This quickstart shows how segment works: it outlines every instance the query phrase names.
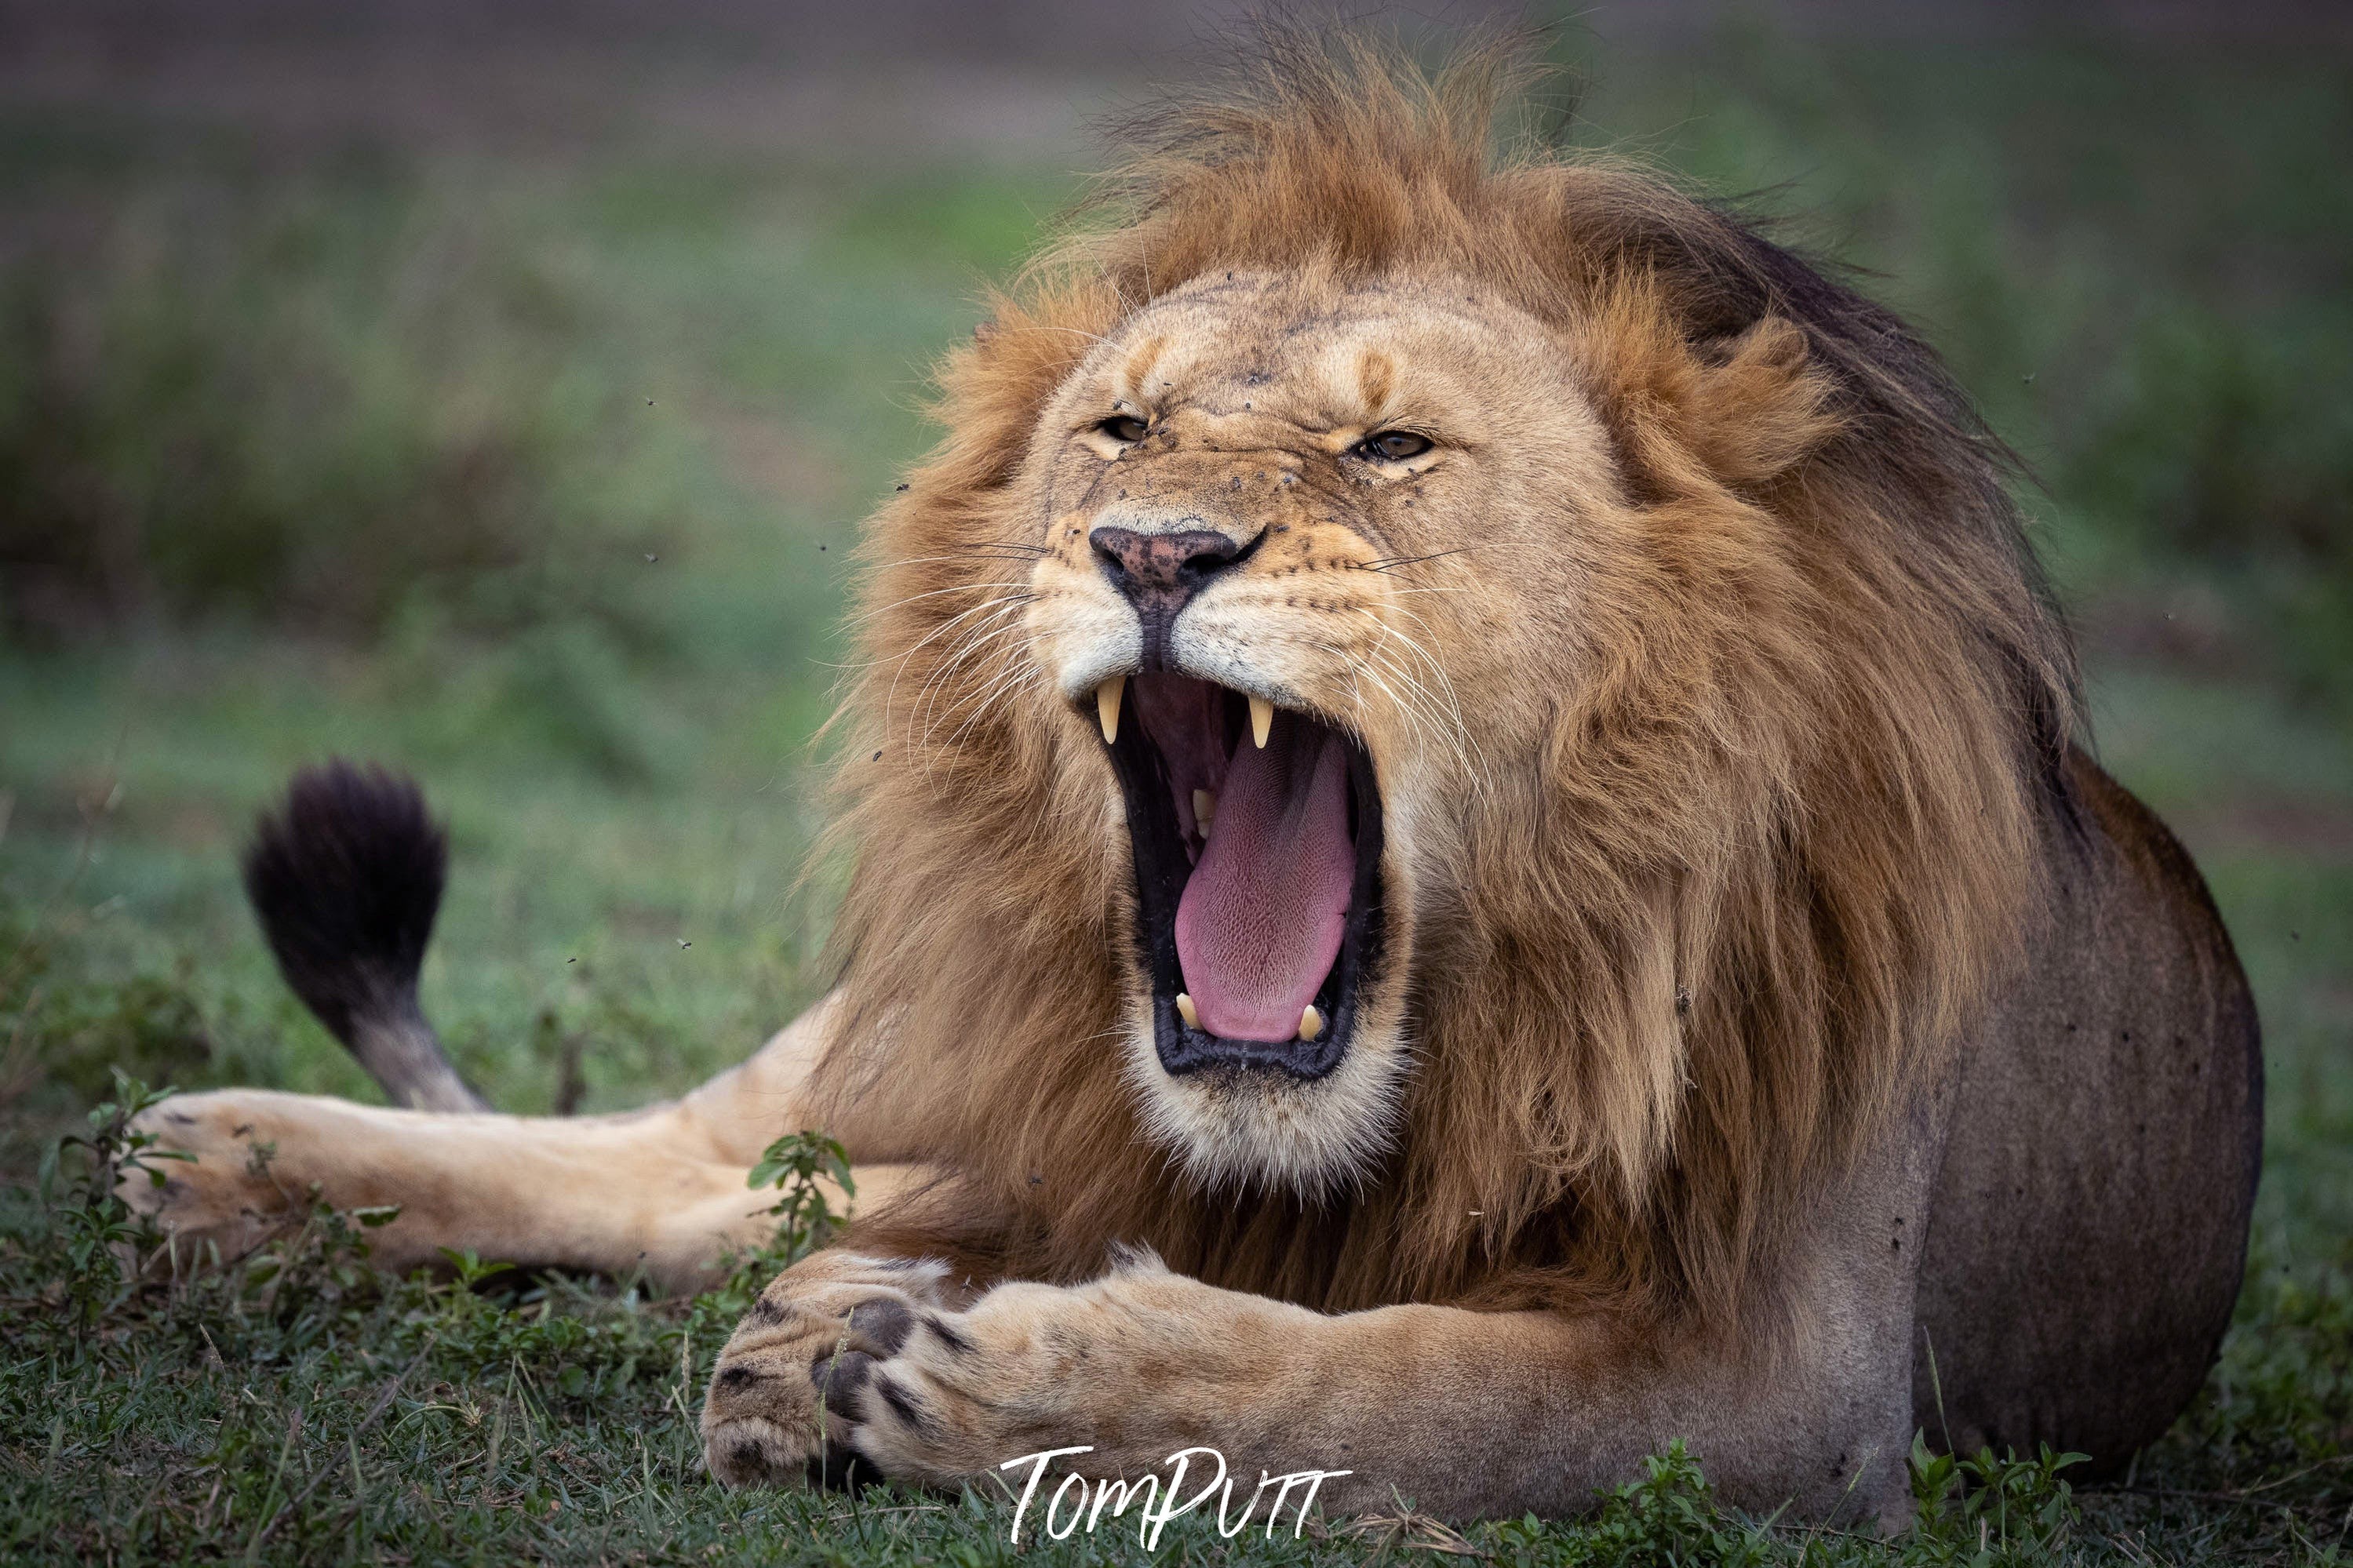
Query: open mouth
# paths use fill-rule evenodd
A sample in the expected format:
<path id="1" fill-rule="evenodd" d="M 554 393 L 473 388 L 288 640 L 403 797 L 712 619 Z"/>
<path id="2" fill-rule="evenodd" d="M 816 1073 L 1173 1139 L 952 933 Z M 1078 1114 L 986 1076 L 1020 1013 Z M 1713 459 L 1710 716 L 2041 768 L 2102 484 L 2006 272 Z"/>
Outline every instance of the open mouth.
<path id="1" fill-rule="evenodd" d="M 1176 1076 L 1221 1068 L 1270 1068 L 1309 1081 L 1328 1073 L 1345 1058 L 1356 1021 L 1358 986 L 1376 958 L 1380 931 L 1379 863 L 1382 837 L 1379 797 L 1370 757 L 1355 737 L 1312 718 L 1185 675 L 1156 672 L 1106 683 L 1097 695 L 1133 841 L 1140 959 L 1151 981 L 1156 1050 L 1164 1069 Z"/>

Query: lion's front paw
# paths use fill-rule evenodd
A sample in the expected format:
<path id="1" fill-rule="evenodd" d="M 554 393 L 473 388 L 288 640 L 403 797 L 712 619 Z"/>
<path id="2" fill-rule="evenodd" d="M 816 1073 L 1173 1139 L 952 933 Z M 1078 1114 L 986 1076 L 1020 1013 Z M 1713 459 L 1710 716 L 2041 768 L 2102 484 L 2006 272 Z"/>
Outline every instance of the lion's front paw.
<path id="1" fill-rule="evenodd" d="M 944 1271 L 937 1264 L 890 1262 L 829 1251 L 808 1258 L 774 1282 L 721 1355 L 702 1419 L 708 1466 L 728 1484 L 852 1481 L 861 1475 L 923 1486 L 949 1486 L 997 1472 L 1008 1461 L 1042 1449 L 1084 1446 L 1094 1471 L 1117 1475 L 1160 1462 L 1171 1439 L 1200 1430 L 1238 1381 L 1229 1363 L 1238 1342 L 1265 1338 L 1264 1324 L 1219 1309 L 1225 1294 L 1171 1274 L 1144 1257 L 1082 1288 L 1025 1282 L 1001 1283 L 954 1310 L 944 1300 Z M 1266 1312 L 1313 1315 L 1269 1304 Z"/>
<path id="2" fill-rule="evenodd" d="M 126 1171 L 118 1191 L 130 1208 L 153 1221 L 171 1242 L 164 1254 L 184 1267 L 207 1258 L 235 1259 L 298 1222 L 307 1208 L 302 1191 L 290 1189 L 279 1163 L 278 1135 L 284 1130 L 273 1101 L 285 1098 L 262 1091 L 226 1090 L 175 1096 L 142 1114 L 132 1128 L 155 1138 L 155 1149 L 193 1157 L 153 1161 L 146 1171 Z"/>
<path id="3" fill-rule="evenodd" d="M 890 1396 L 890 1384 L 876 1378 L 875 1367 L 900 1354 L 917 1334 L 942 1332 L 944 1267 L 936 1263 L 869 1258 L 844 1251 L 828 1251 L 806 1258 L 771 1282 L 722 1351 L 708 1391 L 701 1424 L 707 1466 L 713 1476 L 729 1485 L 849 1484 L 880 1473 L 858 1445 L 859 1429 L 870 1411 Z"/>

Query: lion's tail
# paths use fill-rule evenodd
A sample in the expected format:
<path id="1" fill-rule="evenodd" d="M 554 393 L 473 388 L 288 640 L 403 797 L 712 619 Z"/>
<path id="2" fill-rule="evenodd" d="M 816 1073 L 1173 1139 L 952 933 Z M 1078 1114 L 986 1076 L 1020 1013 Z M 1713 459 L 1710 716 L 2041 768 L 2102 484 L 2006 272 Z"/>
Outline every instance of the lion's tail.
<path id="1" fill-rule="evenodd" d="M 262 815 L 243 860 L 243 883 L 287 984 L 399 1105 L 444 1111 L 487 1111 L 488 1103 L 462 1080 L 419 1008 L 418 973 L 445 885 L 448 853 L 446 834 L 428 816 L 421 790 L 401 773 L 337 761 L 297 773 L 280 806 Z"/>

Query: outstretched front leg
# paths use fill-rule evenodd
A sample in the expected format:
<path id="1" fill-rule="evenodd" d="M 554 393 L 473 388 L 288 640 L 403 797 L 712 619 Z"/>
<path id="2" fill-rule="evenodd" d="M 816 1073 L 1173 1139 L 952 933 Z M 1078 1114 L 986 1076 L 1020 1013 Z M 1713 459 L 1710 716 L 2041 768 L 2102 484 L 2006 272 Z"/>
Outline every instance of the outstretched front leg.
<path id="1" fill-rule="evenodd" d="M 161 1163 L 164 1184 L 127 1181 L 122 1195 L 169 1236 L 176 1259 L 235 1258 L 303 1220 L 314 1198 L 340 1209 L 394 1207 L 398 1216 L 369 1236 L 375 1262 L 396 1272 L 437 1261 L 443 1247 L 525 1265 L 643 1277 L 671 1291 L 708 1286 L 726 1256 L 765 1243 L 776 1224 L 745 1176 L 767 1141 L 803 1125 L 793 1099 L 760 1087 L 795 1047 L 788 1032 L 761 1057 L 679 1101 L 610 1117 L 539 1118 L 416 1111 L 269 1091 L 227 1090 L 173 1098 L 147 1113 L 141 1124 L 164 1148 L 195 1154 L 195 1163 Z M 860 1202 L 886 1199 L 913 1168 L 875 1164 L 856 1169 Z M 825 1194 L 836 1214 L 848 1211 L 843 1194 L 828 1185 Z"/>
<path id="2" fill-rule="evenodd" d="M 820 1002 L 749 1060 L 676 1101 L 612 1117 L 524 1118 L 491 1114 L 449 1064 L 417 1001 L 417 974 L 444 882 L 447 844 L 414 785 L 395 774 L 337 764 L 299 774 L 281 807 L 263 817 L 245 862 L 246 886 L 288 983 L 376 1079 L 399 1109 L 260 1090 L 233 1089 L 178 1097 L 149 1111 L 140 1124 L 164 1149 L 195 1157 L 163 1168 L 165 1183 L 126 1182 L 122 1195 L 168 1233 L 174 1258 L 234 1258 L 306 1218 L 314 1198 L 337 1208 L 396 1207 L 399 1217 L 370 1237 L 376 1260 L 397 1270 L 435 1260 L 444 1247 L 521 1264 L 645 1276 L 671 1289 L 705 1285 L 724 1257 L 767 1239 L 775 1224 L 745 1184 L 745 1174 L 772 1140 L 822 1121 L 865 1162 L 900 1159 L 886 1120 L 811 1104 L 808 1077 L 833 1038 L 836 1005 Z M 858 1171 L 863 1197 L 885 1196 L 906 1173 L 886 1166 Z"/>
<path id="3" fill-rule="evenodd" d="M 1862 1334 L 1832 1318 L 1828 1339 L 1779 1360 L 1722 1338 L 1665 1342 L 1599 1319 L 1409 1305 L 1336 1316 L 1208 1286 L 1143 1262 L 1082 1287 L 1000 1285 L 958 1312 L 938 1294 L 936 1270 L 828 1252 L 778 1280 L 720 1356 L 702 1422 L 708 1468 L 728 1484 L 785 1484 L 868 1470 L 911 1485 L 952 1485 L 1004 1475 L 1012 1462 L 1058 1450 L 1054 1471 L 1134 1481 L 1190 1447 L 1215 1449 L 1231 1469 L 1238 1510 L 1259 1479 L 1324 1470 L 1323 1505 L 1345 1513 L 1394 1506 L 1399 1497 L 1449 1519 L 1582 1511 L 1672 1439 L 1686 1439 L 1728 1500 L 1766 1511 L 1793 1500 L 1805 1517 L 1902 1517 L 1909 1431 L 1909 1342 L 1901 1311 Z"/>
<path id="4" fill-rule="evenodd" d="M 850 1458 L 892 1479 L 945 1486 L 1000 1474 L 1008 1462 L 1060 1449 L 1056 1469 L 1133 1481 L 1195 1445 L 1218 1450 L 1236 1478 L 1235 1508 L 1261 1477 L 1333 1470 L 1319 1500 L 1344 1512 L 1394 1506 L 1397 1497 L 1454 1519 L 1582 1511 L 1672 1440 L 1685 1440 L 1726 1500 L 1764 1512 L 1791 1502 L 1802 1517 L 1902 1521 L 1907 1515 L 1915 1251 L 1887 1245 L 1891 1219 L 1918 1234 L 1928 1151 L 1890 1150 L 1821 1215 L 1737 1321 L 1702 1330 L 1587 1310 L 1484 1311 L 1441 1304 L 1406 1304 L 1337 1315 L 1208 1285 L 1141 1258 L 1081 1287 L 1008 1282 L 965 1300 L 937 1269 L 827 1251 L 777 1279 L 719 1357 L 702 1422 L 709 1468 L 727 1483 L 796 1483 L 816 1471 L 841 1475 Z"/>

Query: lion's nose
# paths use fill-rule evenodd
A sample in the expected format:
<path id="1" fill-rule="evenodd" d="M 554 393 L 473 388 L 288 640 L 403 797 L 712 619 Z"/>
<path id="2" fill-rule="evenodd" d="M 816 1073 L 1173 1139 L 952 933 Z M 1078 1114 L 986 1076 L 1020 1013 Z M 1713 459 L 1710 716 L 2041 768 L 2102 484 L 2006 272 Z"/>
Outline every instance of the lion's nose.
<path id="1" fill-rule="evenodd" d="M 1206 529 L 1149 533 L 1107 524 L 1092 529 L 1089 538 L 1106 574 L 1147 621 L 1172 619 L 1211 579 L 1242 557 L 1245 548 L 1219 531 Z"/>

